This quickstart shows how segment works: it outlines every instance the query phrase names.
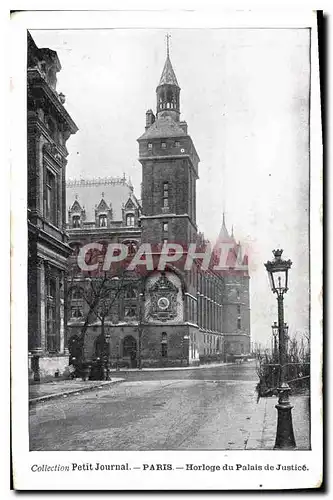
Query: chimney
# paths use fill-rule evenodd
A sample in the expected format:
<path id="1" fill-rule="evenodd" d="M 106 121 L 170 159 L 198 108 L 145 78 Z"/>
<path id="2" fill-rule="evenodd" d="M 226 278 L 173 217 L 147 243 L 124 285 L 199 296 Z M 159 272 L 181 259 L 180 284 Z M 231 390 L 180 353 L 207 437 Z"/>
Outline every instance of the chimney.
<path id="1" fill-rule="evenodd" d="M 186 121 L 183 121 L 179 122 L 179 125 L 185 133 L 186 135 L 188 132 L 188 126 Z"/>
<path id="2" fill-rule="evenodd" d="M 155 121 L 155 116 L 152 110 L 150 108 L 146 113 L 146 125 L 145 130 L 148 130 L 150 127 Z"/>

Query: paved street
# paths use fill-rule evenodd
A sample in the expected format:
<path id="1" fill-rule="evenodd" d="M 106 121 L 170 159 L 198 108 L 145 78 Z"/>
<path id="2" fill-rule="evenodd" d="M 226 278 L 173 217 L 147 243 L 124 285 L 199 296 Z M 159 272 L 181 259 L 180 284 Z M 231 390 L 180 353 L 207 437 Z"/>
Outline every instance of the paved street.
<path id="1" fill-rule="evenodd" d="M 252 433 L 258 437 L 266 411 L 262 404 L 257 405 L 257 395 L 255 389 L 257 378 L 254 363 L 245 363 L 241 365 L 233 365 L 205 368 L 198 370 L 181 370 L 150 372 L 121 372 L 123 382 L 100 389 L 39 404 L 30 409 L 30 450 L 130 450 L 211 449 L 246 449 Z"/>

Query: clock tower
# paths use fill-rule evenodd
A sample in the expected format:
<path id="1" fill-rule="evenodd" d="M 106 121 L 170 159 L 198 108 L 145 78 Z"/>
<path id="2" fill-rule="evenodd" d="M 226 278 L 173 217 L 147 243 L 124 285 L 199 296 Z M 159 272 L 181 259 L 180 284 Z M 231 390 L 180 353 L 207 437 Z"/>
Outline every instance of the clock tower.
<path id="1" fill-rule="evenodd" d="M 144 134 L 138 139 L 139 147 L 139 160 L 142 165 L 142 214 L 141 218 L 142 230 L 142 242 L 158 245 L 166 241 L 172 243 L 178 243 L 186 247 L 191 242 L 196 242 L 197 229 L 196 220 L 196 181 L 198 177 L 198 170 L 199 158 L 188 130 L 187 122 L 180 120 L 180 87 L 171 63 L 168 43 L 167 45 L 167 56 L 159 83 L 156 89 L 156 114 L 151 110 L 146 111 L 146 125 Z"/>

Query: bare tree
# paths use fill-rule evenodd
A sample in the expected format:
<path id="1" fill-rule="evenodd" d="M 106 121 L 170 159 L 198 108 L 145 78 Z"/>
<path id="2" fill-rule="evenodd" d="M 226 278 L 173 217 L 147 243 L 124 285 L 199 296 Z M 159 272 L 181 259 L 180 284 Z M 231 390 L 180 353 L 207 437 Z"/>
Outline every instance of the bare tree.
<path id="1" fill-rule="evenodd" d="M 90 366 L 85 366 L 84 353 L 85 339 L 89 326 L 98 318 L 101 325 L 101 336 L 103 343 L 103 351 L 101 354 L 101 362 L 104 378 L 109 378 L 109 355 L 108 351 L 109 347 L 106 333 L 105 324 L 106 319 L 109 315 L 113 305 L 119 301 L 122 291 L 130 285 L 128 274 L 124 266 L 117 267 L 108 271 L 103 271 L 102 266 L 103 260 L 100 255 L 97 258 L 101 265 L 93 272 L 89 271 L 84 274 L 81 273 L 75 262 L 72 263 L 67 298 L 67 303 L 71 305 L 73 289 L 80 288 L 82 299 L 88 307 L 83 315 L 84 322 L 80 330 L 79 338 L 75 339 L 76 343 L 76 365 L 82 365 L 78 368 L 84 372 L 83 377 L 88 378 L 90 370 Z M 92 264 L 96 262 L 96 255 L 92 253 L 88 257 L 88 264 Z"/>

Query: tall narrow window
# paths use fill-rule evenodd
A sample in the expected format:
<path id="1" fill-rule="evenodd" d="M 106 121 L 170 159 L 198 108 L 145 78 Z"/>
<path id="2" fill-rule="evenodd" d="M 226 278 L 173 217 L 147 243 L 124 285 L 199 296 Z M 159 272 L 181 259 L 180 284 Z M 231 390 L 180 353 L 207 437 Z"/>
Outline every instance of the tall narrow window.
<path id="1" fill-rule="evenodd" d="M 239 317 L 241 313 L 241 306 L 239 305 L 237 305 L 237 311 Z"/>
<path id="2" fill-rule="evenodd" d="M 163 207 L 168 207 L 169 205 L 169 184 L 168 182 L 164 182 L 163 185 Z"/>
<path id="3" fill-rule="evenodd" d="M 56 219 L 57 210 L 56 195 L 56 180 L 55 176 L 51 171 L 47 169 L 46 172 L 45 196 L 45 216 L 52 224 L 56 224 L 57 220 Z"/>
<path id="4" fill-rule="evenodd" d="M 166 332 L 162 332 L 161 347 L 161 355 L 163 358 L 167 357 L 167 334 Z"/>
<path id="5" fill-rule="evenodd" d="M 99 227 L 107 227 L 107 216 L 105 214 L 101 214 L 99 217 Z"/>
<path id="6" fill-rule="evenodd" d="M 133 226 L 135 225 L 135 221 L 134 216 L 133 214 L 127 214 L 126 219 L 126 226 Z"/>
<path id="7" fill-rule="evenodd" d="M 168 222 L 163 222 L 163 232 L 166 233 L 168 232 Z"/>
<path id="8" fill-rule="evenodd" d="M 237 329 L 240 330 L 241 328 L 241 319 L 242 318 L 238 317 L 237 322 Z"/>
<path id="9" fill-rule="evenodd" d="M 81 219 L 79 215 L 74 215 L 72 219 L 73 225 L 72 223 L 73 228 L 80 228 L 81 226 L 81 222 L 80 218 Z"/>

